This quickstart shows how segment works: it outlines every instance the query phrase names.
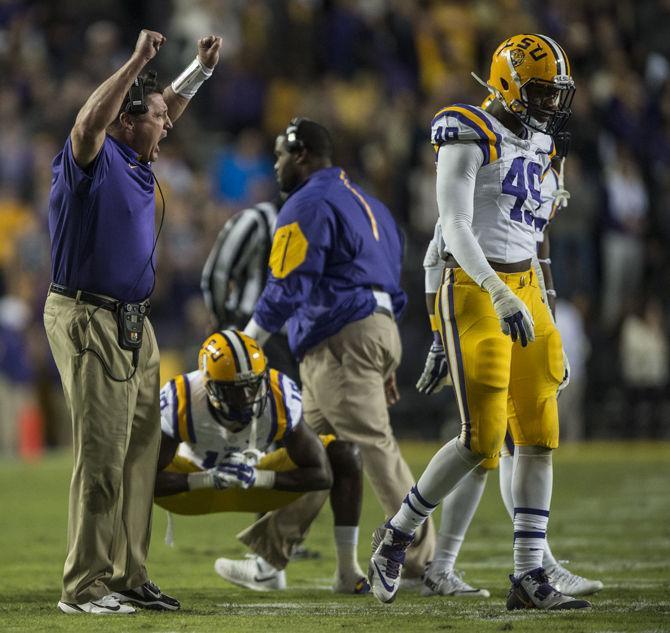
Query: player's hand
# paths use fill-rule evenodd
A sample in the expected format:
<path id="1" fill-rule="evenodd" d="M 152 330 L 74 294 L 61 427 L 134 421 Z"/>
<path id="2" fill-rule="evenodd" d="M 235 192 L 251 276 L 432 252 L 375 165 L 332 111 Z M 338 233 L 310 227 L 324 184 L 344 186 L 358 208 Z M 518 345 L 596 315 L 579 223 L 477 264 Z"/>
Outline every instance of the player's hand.
<path id="1" fill-rule="evenodd" d="M 233 453 L 220 463 L 217 466 L 214 470 L 214 485 L 216 489 L 235 488 L 240 488 L 247 489 L 254 486 L 256 479 L 256 468 L 250 465 L 246 461 L 246 457 L 241 453 Z"/>
<path id="2" fill-rule="evenodd" d="M 439 392 L 446 385 L 452 384 L 450 378 L 448 361 L 442 343 L 436 339 L 432 344 L 428 353 L 423 371 L 416 385 L 417 390 L 423 394 L 430 394 Z"/>
<path id="3" fill-rule="evenodd" d="M 249 448 L 242 452 L 245 462 L 248 466 L 257 467 L 262 458 L 266 455 L 264 452 L 257 449 Z"/>
<path id="4" fill-rule="evenodd" d="M 568 202 L 570 198 L 570 194 L 569 191 L 562 187 L 550 193 L 554 200 L 554 204 L 560 209 L 564 208 L 568 206 Z"/>
<path id="5" fill-rule="evenodd" d="M 515 295 L 497 275 L 491 275 L 482 282 L 482 286 L 490 295 L 493 307 L 499 319 L 502 332 L 511 336 L 513 342 L 519 339 L 523 347 L 534 340 L 534 321 L 525 303 Z"/>
<path id="6" fill-rule="evenodd" d="M 559 397 L 564 389 L 567 387 L 570 382 L 571 370 L 568 357 L 563 349 L 564 372 L 564 376 L 562 381 L 558 387 L 557 397 Z"/>
<path id="7" fill-rule="evenodd" d="M 198 57 L 201 63 L 209 69 L 213 69 L 217 64 L 219 60 L 219 53 L 222 43 L 222 39 L 220 36 L 210 35 L 199 39 L 197 43 L 198 53 Z"/>
<path id="8" fill-rule="evenodd" d="M 400 399 L 400 395 L 397 387 L 396 378 L 396 374 L 394 370 L 386 380 L 384 384 L 384 388 L 387 405 L 389 407 L 397 403 Z"/>
<path id="9" fill-rule="evenodd" d="M 147 62 L 154 58 L 160 48 L 166 41 L 166 37 L 157 32 L 144 29 L 141 31 L 136 44 L 134 53 L 139 56 L 140 56 Z"/>

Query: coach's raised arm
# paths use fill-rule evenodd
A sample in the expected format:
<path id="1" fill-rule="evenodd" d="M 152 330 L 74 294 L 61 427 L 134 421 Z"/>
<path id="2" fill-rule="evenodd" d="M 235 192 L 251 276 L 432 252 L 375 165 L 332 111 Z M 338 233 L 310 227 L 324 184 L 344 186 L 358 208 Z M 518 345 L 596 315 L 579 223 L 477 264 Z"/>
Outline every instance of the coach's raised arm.
<path id="1" fill-rule="evenodd" d="M 149 544 L 154 481 L 160 440 L 159 351 L 149 318 L 149 299 L 155 284 L 155 177 L 151 167 L 159 152 L 159 145 L 218 62 L 221 38 L 211 35 L 198 40 L 196 58 L 164 91 L 159 87 L 155 73 L 142 72 L 167 40 L 160 32 L 142 30 L 130 59 L 95 90 L 80 110 L 66 144 L 53 161 L 49 209 L 52 264 L 52 280 L 44 311 L 45 330 L 62 380 L 73 429 L 74 465 L 70 491 L 68 549 L 59 609 L 66 613 L 132 614 L 132 605 L 174 611 L 181 605 L 149 581 L 145 565 Z"/>

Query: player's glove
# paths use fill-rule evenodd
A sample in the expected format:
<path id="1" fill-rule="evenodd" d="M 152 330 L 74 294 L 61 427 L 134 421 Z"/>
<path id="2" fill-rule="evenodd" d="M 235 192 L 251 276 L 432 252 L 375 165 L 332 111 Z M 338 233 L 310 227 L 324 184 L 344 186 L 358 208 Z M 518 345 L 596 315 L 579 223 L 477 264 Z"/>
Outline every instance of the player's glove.
<path id="1" fill-rule="evenodd" d="M 438 333 L 435 331 L 435 337 L 428 353 L 423 371 L 415 386 L 420 393 L 427 394 L 438 393 L 445 385 L 451 384 L 449 372 L 449 367 L 444 348 Z"/>
<path id="2" fill-rule="evenodd" d="M 495 311 L 499 319 L 502 332 L 511 336 L 513 342 L 520 338 L 521 345 L 525 347 L 530 342 L 534 341 L 534 322 L 528 309 L 522 300 L 517 297 L 497 275 L 491 275 L 482 281 L 482 286 L 489 294 Z"/>
<path id="3" fill-rule="evenodd" d="M 257 475 L 257 471 L 255 467 L 247 463 L 244 455 L 240 453 L 234 453 L 229 456 L 223 461 L 217 465 L 214 480 L 214 484 L 216 489 L 231 488 L 240 488 L 247 489 L 255 486 Z"/>
<path id="4" fill-rule="evenodd" d="M 251 448 L 243 450 L 242 455 L 246 464 L 253 467 L 257 467 L 262 458 L 265 456 L 265 453 L 257 449 Z"/>
<path id="5" fill-rule="evenodd" d="M 564 376 L 562 381 L 558 387 L 557 397 L 559 397 L 564 389 L 567 387 L 570 381 L 571 371 L 569 360 L 564 350 L 563 352 L 564 370 Z"/>
<path id="6" fill-rule="evenodd" d="M 273 488 L 276 476 L 274 471 L 256 469 L 257 460 L 260 460 L 261 453 L 252 449 L 248 449 L 242 453 L 232 453 L 215 467 L 207 470 L 189 474 L 188 479 L 189 490 L 193 490 L 205 488 L 212 488 L 220 490 L 231 488 Z"/>
<path id="7" fill-rule="evenodd" d="M 551 195 L 557 208 L 561 209 L 568 206 L 568 202 L 570 198 L 570 192 L 562 186 L 560 188 L 552 192 Z"/>

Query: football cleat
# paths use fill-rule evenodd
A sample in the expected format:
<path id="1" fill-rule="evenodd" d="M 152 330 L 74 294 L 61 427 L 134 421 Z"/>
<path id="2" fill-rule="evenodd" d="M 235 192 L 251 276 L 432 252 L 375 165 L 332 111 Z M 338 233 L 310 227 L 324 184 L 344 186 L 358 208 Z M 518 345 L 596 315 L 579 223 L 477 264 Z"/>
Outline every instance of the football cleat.
<path id="1" fill-rule="evenodd" d="M 591 608 L 591 603 L 585 600 L 577 599 L 571 596 L 563 594 L 551 585 L 543 568 L 538 568 L 527 573 L 518 579 L 510 575 L 512 585 L 508 594 L 506 606 L 508 610 L 525 609 L 560 610 Z"/>
<path id="2" fill-rule="evenodd" d="M 120 592 L 115 592 L 111 594 L 116 600 L 123 605 L 129 603 L 146 609 L 162 611 L 174 611 L 179 610 L 181 605 L 179 601 L 163 593 L 158 586 L 150 581 L 146 581 L 145 583 L 133 589 Z"/>
<path id="3" fill-rule="evenodd" d="M 490 598 L 490 592 L 485 589 L 472 587 L 462 579 L 462 574 L 454 570 L 446 570 L 432 574 L 429 568 L 423 581 L 421 589 L 421 596 L 425 597 L 438 595 L 445 596 L 472 598 Z"/>
<path id="4" fill-rule="evenodd" d="M 332 588 L 334 592 L 345 594 L 363 595 L 370 592 L 370 585 L 367 579 L 362 575 L 349 578 L 338 576 L 336 578 Z"/>
<path id="5" fill-rule="evenodd" d="M 76 614 L 89 613 L 99 615 L 125 615 L 135 613 L 135 609 L 132 606 L 120 603 L 114 595 L 110 594 L 98 599 L 93 600 L 85 603 L 78 604 L 59 601 L 57 606 L 60 611 L 67 614 Z"/>
<path id="6" fill-rule="evenodd" d="M 285 590 L 287 585 L 285 571 L 276 569 L 259 556 L 253 555 L 248 555 L 244 560 L 234 560 L 223 558 L 216 559 L 214 566 L 216 573 L 226 580 L 239 586 L 258 591 Z"/>
<path id="7" fill-rule="evenodd" d="M 373 553 L 369 563 L 368 578 L 372 591 L 376 598 L 384 603 L 394 602 L 399 586 L 402 567 L 404 563 L 406 550 L 412 542 L 414 537 L 398 530 L 393 527 L 388 522 L 373 531 L 372 549 Z"/>
<path id="8" fill-rule="evenodd" d="M 590 595 L 602 590 L 604 586 L 601 581 L 588 579 L 572 573 L 557 562 L 553 565 L 547 567 L 546 571 L 550 584 L 558 590 L 565 593 L 575 596 Z"/>

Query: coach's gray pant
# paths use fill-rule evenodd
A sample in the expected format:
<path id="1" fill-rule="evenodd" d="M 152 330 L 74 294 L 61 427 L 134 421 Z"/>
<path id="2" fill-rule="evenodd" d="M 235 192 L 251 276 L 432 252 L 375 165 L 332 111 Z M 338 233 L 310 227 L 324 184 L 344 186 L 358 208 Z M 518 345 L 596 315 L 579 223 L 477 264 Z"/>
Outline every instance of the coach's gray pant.
<path id="1" fill-rule="evenodd" d="M 401 362 L 401 343 L 396 323 L 390 317 L 376 313 L 364 319 L 348 324 L 339 332 L 308 351 L 300 365 L 304 416 L 307 423 L 319 434 L 333 433 L 341 440 L 355 442 L 361 450 L 364 469 L 384 513 L 390 517 L 397 512 L 415 480 L 401 453 L 391 427 L 383 384 Z M 276 566 L 284 567 L 292 547 L 306 531 L 304 517 L 312 517 L 324 501 L 323 494 L 312 494 L 267 515 L 237 536 L 257 553 Z M 418 532 L 413 546 L 408 550 L 404 572 L 409 576 L 422 576 L 425 564 L 432 558 L 435 542 L 435 533 L 431 519 Z"/>
<path id="2" fill-rule="evenodd" d="M 159 376 L 159 352 L 152 325 L 145 319 L 144 338 L 135 375 L 127 382 L 114 382 L 105 372 L 100 360 L 92 352 L 80 353 L 85 348 L 92 348 L 102 357 L 115 377 L 124 378 L 132 373 L 131 352 L 123 350 L 118 346 L 116 318 L 112 312 L 52 293 L 47 298 L 44 311 L 44 324 L 51 349 L 59 371 L 72 424 L 74 460 L 69 499 L 67 558 L 64 567 L 62 601 L 81 604 L 108 594 L 138 586 L 147 580 L 145 565 L 150 539 L 154 484 L 160 439 Z"/>

